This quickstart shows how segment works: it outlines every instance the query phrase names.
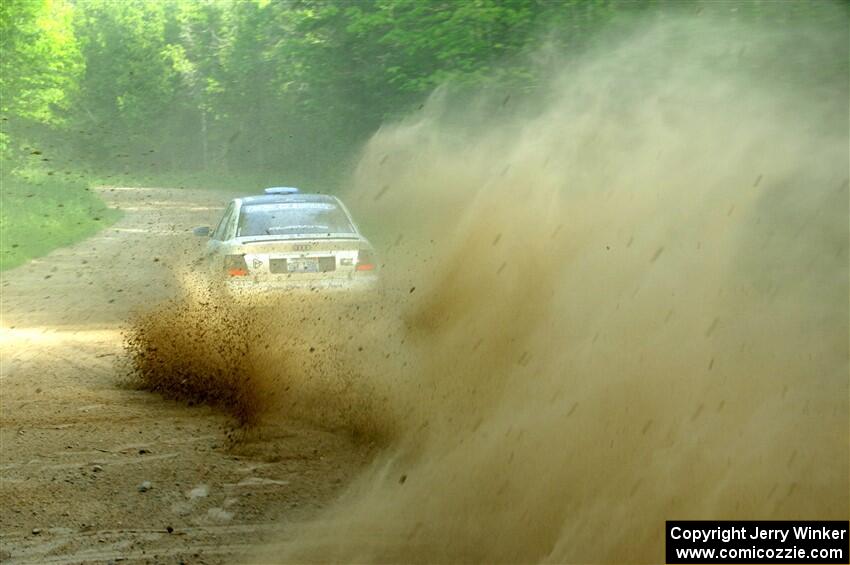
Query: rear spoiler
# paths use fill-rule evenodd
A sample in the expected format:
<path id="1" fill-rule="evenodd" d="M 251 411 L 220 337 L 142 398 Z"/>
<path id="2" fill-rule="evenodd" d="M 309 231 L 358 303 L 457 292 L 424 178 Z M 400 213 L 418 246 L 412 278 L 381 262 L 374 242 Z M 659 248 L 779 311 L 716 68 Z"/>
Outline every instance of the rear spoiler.
<path id="1" fill-rule="evenodd" d="M 331 234 L 329 235 L 316 236 L 312 235 L 308 237 L 304 236 L 298 237 L 275 237 L 271 236 L 267 237 L 242 238 L 235 238 L 235 241 L 240 244 L 261 243 L 287 241 L 292 241 L 294 242 L 308 240 L 363 240 L 364 238 L 356 234 Z"/>

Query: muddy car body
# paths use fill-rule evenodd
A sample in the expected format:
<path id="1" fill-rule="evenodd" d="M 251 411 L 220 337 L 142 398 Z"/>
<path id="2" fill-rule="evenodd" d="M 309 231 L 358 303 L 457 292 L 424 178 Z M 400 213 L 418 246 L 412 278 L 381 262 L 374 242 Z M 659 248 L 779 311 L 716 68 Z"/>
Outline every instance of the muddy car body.
<path id="1" fill-rule="evenodd" d="M 373 247 L 360 232 L 344 204 L 332 195 L 302 193 L 290 188 L 265 189 L 267 194 L 237 198 L 229 203 L 218 225 L 212 232 L 207 228 L 195 228 L 196 235 L 210 237 L 201 263 L 213 280 L 222 282 L 227 290 L 243 294 L 260 294 L 272 292 L 316 292 L 337 291 L 361 294 L 375 290 L 378 283 L 378 271 Z"/>

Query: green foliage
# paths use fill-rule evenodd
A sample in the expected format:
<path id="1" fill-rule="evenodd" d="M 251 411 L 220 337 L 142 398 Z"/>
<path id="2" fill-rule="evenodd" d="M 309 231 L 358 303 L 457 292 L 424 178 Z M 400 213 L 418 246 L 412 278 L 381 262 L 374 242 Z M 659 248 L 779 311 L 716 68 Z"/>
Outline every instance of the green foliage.
<path id="1" fill-rule="evenodd" d="M 450 81 L 459 86 L 492 83 L 498 87 L 532 89 L 537 82 L 524 59 L 554 27 L 564 25 L 574 48 L 615 13 L 610 2 L 540 2 L 536 0 L 470 0 L 462 2 L 430 0 L 156 0 L 79 0 L 73 4 L 13 0 L 7 12 L 16 14 L 14 26 L 22 33 L 37 33 L 19 22 L 36 22 L 49 6 L 63 23 L 66 35 L 75 39 L 74 52 L 78 60 L 73 81 L 60 91 L 68 110 L 51 114 L 64 120 L 66 156 L 116 174 L 131 171 L 137 176 L 204 170 L 219 174 L 262 173 L 282 180 L 334 186 L 360 144 L 386 119 L 417 107 L 435 86 Z M 37 76 L 37 66 L 17 64 Z M 44 88 L 44 98 L 60 92 Z M 18 92 L 20 87 L 10 84 L 3 89 Z"/>
<path id="2" fill-rule="evenodd" d="M 765 23 L 786 34 L 798 19 L 832 18 L 824 24 L 845 26 L 840 7 L 817 1 L 788 3 L 763 1 L 673 0 L 315 0 L 6 0 L 0 6 L 0 39 L 3 52 L 2 103 L 4 144 L 17 147 L 19 154 L 6 150 L 3 155 L 13 160 L 29 154 L 23 147 L 39 146 L 47 139 L 59 140 L 53 157 L 96 168 L 100 173 L 145 178 L 190 172 L 227 178 L 244 174 L 325 188 L 336 185 L 361 144 L 387 119 L 416 109 L 436 86 L 447 83 L 457 88 L 483 88 L 506 93 L 534 91 L 544 81 L 545 65 L 532 64 L 532 60 L 553 51 L 566 60 L 625 36 L 635 20 L 662 20 L 672 14 L 707 15 Z M 839 76 L 845 68 L 832 58 L 812 77 Z"/>
<path id="3" fill-rule="evenodd" d="M 44 125 L 62 125 L 63 112 L 68 109 L 69 94 L 74 90 L 82 62 L 71 27 L 72 8 L 64 0 L 3 0 L 0 4 L 0 115 L 3 121 L 0 131 L 0 158 L 12 158 L 20 146 L 10 144 L 13 138 L 23 142 L 29 131 Z"/>
<path id="4" fill-rule="evenodd" d="M 139 0 L 91 0 L 77 4 L 75 9 L 74 26 L 86 64 L 75 102 L 75 127 L 88 134 L 79 145 L 81 157 L 89 161 L 110 164 L 125 164 L 128 153 L 134 157 L 150 149 L 151 140 L 174 138 L 180 134 L 179 124 L 174 124 L 172 110 L 177 98 L 178 77 L 165 35 L 173 25 L 173 7 L 170 3 Z M 162 148 L 168 147 L 160 143 L 155 144 Z"/>
<path id="5" fill-rule="evenodd" d="M 88 236 L 115 219 L 118 213 L 108 209 L 82 182 L 69 180 L 70 171 L 57 171 L 46 166 L 59 152 L 49 150 L 56 147 L 61 134 L 68 131 L 72 99 L 77 91 L 83 62 L 72 26 L 72 5 L 64 0 L 3 0 L 0 4 L 0 143 L 0 270 L 15 266 L 31 258 L 41 256 L 58 246 L 68 244 Z"/>

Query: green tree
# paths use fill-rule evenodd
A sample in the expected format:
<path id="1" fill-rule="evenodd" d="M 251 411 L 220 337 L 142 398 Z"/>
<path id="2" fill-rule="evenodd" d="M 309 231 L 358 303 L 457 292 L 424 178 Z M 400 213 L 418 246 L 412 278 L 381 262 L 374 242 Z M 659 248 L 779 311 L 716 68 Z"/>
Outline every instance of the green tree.
<path id="1" fill-rule="evenodd" d="M 61 125 L 82 66 L 82 62 L 71 26 L 71 6 L 64 0 L 4 0 L 0 5 L 0 118 L 3 122 L 0 131 L 0 154 L 7 163 L 15 157 L 32 133 L 44 127 Z"/>

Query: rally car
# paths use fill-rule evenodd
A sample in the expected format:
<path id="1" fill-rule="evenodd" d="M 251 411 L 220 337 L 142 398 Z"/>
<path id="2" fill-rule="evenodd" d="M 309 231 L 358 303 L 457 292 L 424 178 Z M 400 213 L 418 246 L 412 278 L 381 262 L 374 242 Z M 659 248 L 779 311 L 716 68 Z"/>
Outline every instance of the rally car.
<path id="1" fill-rule="evenodd" d="M 200 227 L 193 230 L 196 235 L 209 238 L 201 263 L 210 276 L 224 281 L 226 289 L 243 292 L 290 291 L 373 291 L 378 283 L 378 267 L 373 246 L 360 232 L 346 207 L 337 197 L 324 194 L 303 193 L 292 187 L 273 187 L 265 190 L 264 194 L 233 199 L 228 205 L 216 228 Z"/>

